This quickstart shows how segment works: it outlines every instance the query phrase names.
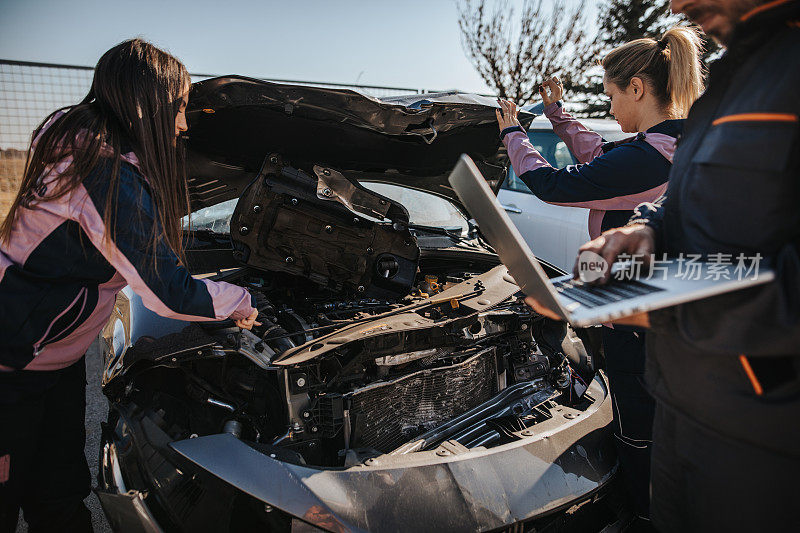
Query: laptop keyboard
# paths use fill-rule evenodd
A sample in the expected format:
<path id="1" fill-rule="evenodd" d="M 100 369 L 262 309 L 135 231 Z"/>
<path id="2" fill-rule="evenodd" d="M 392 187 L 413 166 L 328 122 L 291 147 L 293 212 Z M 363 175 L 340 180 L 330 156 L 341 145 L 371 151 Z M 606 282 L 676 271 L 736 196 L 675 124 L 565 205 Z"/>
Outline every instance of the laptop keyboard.
<path id="1" fill-rule="evenodd" d="M 665 290 L 664 289 L 643 283 L 637 280 L 617 280 L 612 278 L 604 285 L 596 285 L 586 284 L 579 280 L 569 279 L 554 283 L 555 289 L 562 295 L 587 307 L 592 308 Z"/>

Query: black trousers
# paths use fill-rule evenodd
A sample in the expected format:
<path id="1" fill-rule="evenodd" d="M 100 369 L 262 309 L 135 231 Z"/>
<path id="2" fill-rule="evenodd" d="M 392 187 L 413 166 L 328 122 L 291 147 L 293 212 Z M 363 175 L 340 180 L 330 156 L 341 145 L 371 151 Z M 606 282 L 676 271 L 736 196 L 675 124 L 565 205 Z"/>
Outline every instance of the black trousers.
<path id="1" fill-rule="evenodd" d="M 655 402 L 644 385 L 645 334 L 622 329 L 615 326 L 615 329 L 603 327 L 603 341 L 606 358 L 606 371 L 608 376 L 614 411 L 614 437 L 620 464 L 620 474 L 630 503 L 637 517 L 649 520 L 650 481 L 652 434 L 653 421 L 655 410 Z"/>
<path id="2" fill-rule="evenodd" d="M 4 533 L 15 531 L 20 507 L 31 533 L 56 531 L 63 532 L 92 531 L 91 516 L 83 501 L 90 494 L 90 474 L 84 453 L 85 439 L 85 405 L 86 371 L 84 358 L 69 367 L 54 372 L 24 372 L 4 373 L 0 378 L 0 478 L 0 531 Z"/>
<path id="3" fill-rule="evenodd" d="M 787 456 L 719 435 L 711 428 L 698 424 L 688 417 L 658 401 L 654 426 L 654 441 L 652 461 L 652 490 L 651 515 L 654 526 L 661 532 L 768 531 L 800 531 L 800 514 L 795 507 L 800 495 L 800 457 Z M 786 424 L 797 424 L 798 420 L 786 420 Z"/>

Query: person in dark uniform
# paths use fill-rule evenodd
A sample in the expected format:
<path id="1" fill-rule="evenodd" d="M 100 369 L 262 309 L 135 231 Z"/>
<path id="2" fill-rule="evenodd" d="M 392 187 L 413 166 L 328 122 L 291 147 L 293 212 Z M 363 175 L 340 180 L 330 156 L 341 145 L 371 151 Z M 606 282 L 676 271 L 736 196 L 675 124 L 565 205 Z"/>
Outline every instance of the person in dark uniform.
<path id="1" fill-rule="evenodd" d="M 561 83 L 555 78 L 547 80 L 540 91 L 545 105 L 544 113 L 550 120 L 554 129 L 581 164 L 555 169 L 534 149 L 516 118 L 517 110 L 513 103 L 500 100 L 502 113 L 498 112 L 501 135 L 516 173 L 537 197 L 548 203 L 589 209 L 589 236 L 594 239 L 604 230 L 624 225 L 632 215 L 632 209 L 641 202 L 654 200 L 666 191 L 676 139 L 683 128 L 683 118 L 701 90 L 701 70 L 699 56 L 699 37 L 692 29 L 677 26 L 666 32 L 661 39 L 639 39 L 616 48 L 604 58 L 604 91 L 611 100 L 611 112 L 625 132 L 636 134 L 625 141 L 606 143 L 599 134 L 589 130 L 564 111 L 561 101 L 563 91 Z M 603 327 L 603 343 L 614 408 L 615 432 L 621 467 L 628 494 L 637 515 L 641 520 L 648 520 L 651 432 L 655 403 L 643 386 L 645 333 L 624 327 Z"/>
<path id="2" fill-rule="evenodd" d="M 0 230 L 0 532 L 14 531 L 21 507 L 30 531 L 91 531 L 91 517 L 83 502 L 90 490 L 90 477 L 85 455 L 85 352 L 110 317 L 117 292 L 129 284 L 146 306 L 160 315 L 192 321 L 231 319 L 248 330 L 258 316 L 248 291 L 232 284 L 194 279 L 181 263 L 181 218 L 188 210 L 188 197 L 178 135 L 186 129 L 185 111 L 191 81 L 187 71 L 177 59 L 139 38 L 121 43 L 104 54 L 97 64 L 90 92 L 82 102 L 55 112 L 36 130 L 20 189 Z"/>
<path id="3" fill-rule="evenodd" d="M 800 98 L 800 0 L 672 0 L 672 10 L 685 14 L 728 49 L 711 67 L 708 88 L 691 109 L 675 157 L 666 195 L 654 203 L 639 206 L 628 226 L 607 232 L 580 248 L 598 253 L 611 263 L 620 253 L 691 254 L 729 258 L 734 265 L 740 256 L 748 269 L 759 266 L 759 256 L 768 259 L 776 278 L 767 284 L 619 320 L 623 323 L 648 327 L 646 380 L 657 401 L 654 429 L 651 517 L 660 531 L 800 531 L 800 514 L 792 505 L 800 493 L 800 259 Z M 549 312 L 531 298 L 527 303 L 544 314 Z"/>

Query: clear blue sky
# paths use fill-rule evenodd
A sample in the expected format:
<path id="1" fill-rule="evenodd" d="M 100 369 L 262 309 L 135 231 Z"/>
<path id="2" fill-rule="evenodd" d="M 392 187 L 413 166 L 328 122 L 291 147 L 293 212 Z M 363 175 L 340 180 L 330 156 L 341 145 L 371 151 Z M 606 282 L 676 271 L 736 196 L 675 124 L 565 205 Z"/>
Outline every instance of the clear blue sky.
<path id="1" fill-rule="evenodd" d="M 489 91 L 465 57 L 460 43 L 455 0 L 358 1 L 354 0 L 254 0 L 246 1 L 170 0 L 106 1 L 86 0 L 0 0 L 0 58 L 86 65 L 94 65 L 103 52 L 120 41 L 135 36 L 141 36 L 168 50 L 182 60 L 191 72 L 244 75 L 325 82 L 355 83 L 437 89 L 455 88 L 476 92 Z"/>

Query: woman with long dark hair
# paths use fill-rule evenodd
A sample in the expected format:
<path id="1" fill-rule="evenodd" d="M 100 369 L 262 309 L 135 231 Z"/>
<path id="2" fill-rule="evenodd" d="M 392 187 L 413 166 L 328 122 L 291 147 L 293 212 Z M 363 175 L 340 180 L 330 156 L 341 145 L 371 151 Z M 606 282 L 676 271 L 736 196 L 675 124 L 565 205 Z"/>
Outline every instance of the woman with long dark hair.
<path id="1" fill-rule="evenodd" d="M 636 135 L 623 141 L 606 143 L 600 135 L 586 128 L 564 110 L 561 102 L 563 87 L 555 77 L 547 80 L 540 91 L 545 106 L 544 113 L 552 123 L 554 131 L 565 142 L 580 164 L 558 169 L 552 167 L 532 145 L 517 119 L 516 104 L 502 100 L 498 118 L 501 134 L 515 172 L 538 198 L 552 204 L 589 209 L 589 235 L 593 240 L 606 230 L 625 225 L 638 204 L 653 201 L 665 192 L 677 139 L 682 130 L 684 119 L 702 87 L 699 35 L 688 27 L 673 27 L 659 39 L 638 39 L 622 45 L 609 52 L 602 61 L 604 91 L 611 101 L 611 112 L 625 132 Z M 615 434 L 623 477 L 635 512 L 641 520 L 649 520 L 650 453 L 655 402 L 643 387 L 645 353 L 644 333 L 616 326 L 603 328 L 603 345 L 614 404 Z M 535 308 L 547 316 L 558 319 L 551 311 Z"/>
<path id="2" fill-rule="evenodd" d="M 0 531 L 14 530 L 20 506 L 32 531 L 91 530 L 90 514 L 82 502 L 90 490 L 89 469 L 84 455 L 85 373 L 84 353 L 109 318 L 117 292 L 127 284 L 141 296 L 144 304 L 159 315 L 193 321 L 233 319 L 240 328 L 253 327 L 257 314 L 245 289 L 225 283 L 193 279 L 182 263 L 182 216 L 188 212 L 189 201 L 179 134 L 187 129 L 185 113 L 191 80 L 181 61 L 141 39 L 122 42 L 104 54 L 97 64 L 90 92 L 80 103 L 54 112 L 35 131 L 20 189 L 0 230 Z"/>

